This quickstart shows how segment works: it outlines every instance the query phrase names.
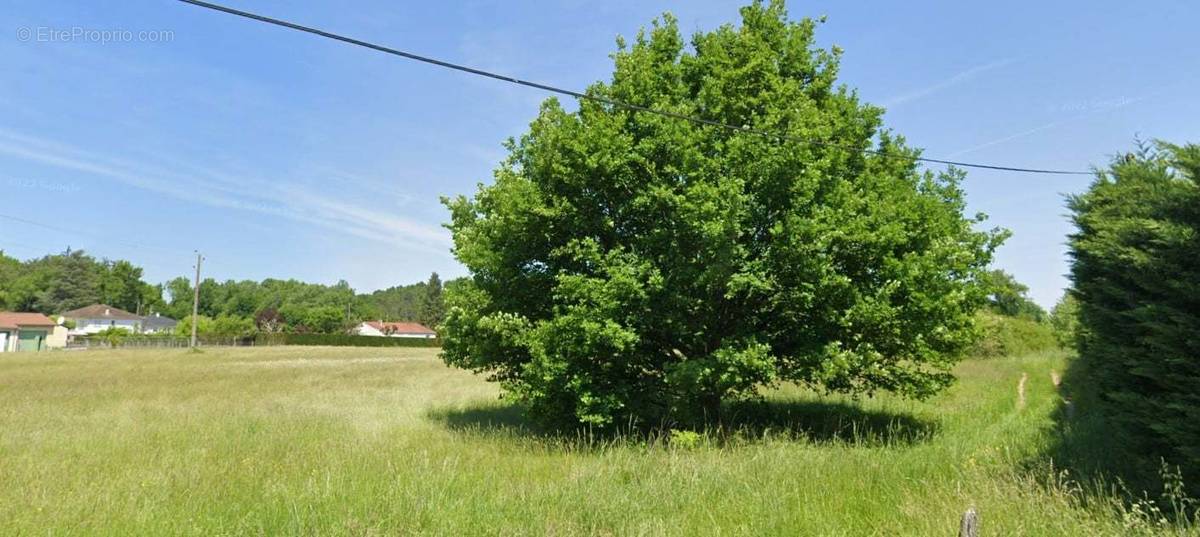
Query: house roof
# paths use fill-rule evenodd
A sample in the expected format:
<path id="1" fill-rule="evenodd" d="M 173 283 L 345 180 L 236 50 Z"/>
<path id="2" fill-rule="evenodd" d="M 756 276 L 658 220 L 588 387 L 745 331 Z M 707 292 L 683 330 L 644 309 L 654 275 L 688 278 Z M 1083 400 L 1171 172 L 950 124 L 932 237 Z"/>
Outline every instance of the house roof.
<path id="1" fill-rule="evenodd" d="M 436 335 L 436 332 L 418 323 L 406 322 L 391 322 L 369 321 L 364 323 L 382 332 L 390 330 L 394 333 L 409 334 L 423 334 Z"/>
<path id="2" fill-rule="evenodd" d="M 54 321 L 42 314 L 34 313 L 0 312 L 0 328 L 15 329 L 26 326 L 35 327 L 52 327 L 56 325 Z"/>
<path id="3" fill-rule="evenodd" d="M 148 329 L 153 328 L 170 328 L 178 325 L 178 321 L 172 318 L 155 314 L 143 318 L 143 327 Z"/>
<path id="4" fill-rule="evenodd" d="M 61 316 L 72 319 L 100 319 L 123 320 L 142 320 L 142 317 L 121 309 L 103 304 L 97 304 L 85 307 L 63 313 Z"/>

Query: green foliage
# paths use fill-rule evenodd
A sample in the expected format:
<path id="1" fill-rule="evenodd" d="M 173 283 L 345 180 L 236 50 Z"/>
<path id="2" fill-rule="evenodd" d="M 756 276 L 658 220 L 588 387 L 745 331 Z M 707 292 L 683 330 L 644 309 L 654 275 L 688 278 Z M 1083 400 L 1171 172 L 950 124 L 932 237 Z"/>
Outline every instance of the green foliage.
<path id="1" fill-rule="evenodd" d="M 437 281 L 437 292 L 429 292 L 430 284 L 425 282 L 358 295 L 343 281 L 331 286 L 306 283 L 294 280 L 267 279 L 260 282 L 230 280 L 221 283 L 211 279 L 200 282 L 200 313 L 210 317 L 223 315 L 253 319 L 258 329 L 269 332 L 282 331 L 324 333 L 337 333 L 345 331 L 358 321 L 378 319 L 416 321 L 425 314 L 436 320 L 443 310 L 440 280 L 434 276 L 430 283 Z M 165 310 L 169 316 L 180 318 L 190 315 L 192 304 L 192 285 L 188 279 L 179 276 L 165 285 L 170 301 Z"/>
<path id="2" fill-rule="evenodd" d="M 670 431 L 669 442 L 672 447 L 679 449 L 693 449 L 699 447 L 705 438 L 698 432 L 690 430 L 684 430 L 672 429 Z"/>
<path id="3" fill-rule="evenodd" d="M 127 261 L 122 260 L 108 263 L 107 269 L 101 273 L 98 284 L 98 291 L 100 295 L 99 303 L 108 304 L 132 312 L 137 312 L 142 302 L 144 290 L 149 285 L 142 281 L 142 269 Z M 89 302 L 89 305 L 97 302 Z"/>
<path id="4" fill-rule="evenodd" d="M 280 308 L 280 314 L 293 331 L 301 333 L 318 333 L 327 334 L 340 333 L 346 331 L 348 321 L 345 310 L 336 306 L 315 306 L 307 307 L 297 304 L 286 304 Z"/>
<path id="5" fill-rule="evenodd" d="M 1160 143 L 1115 160 L 1084 193 L 1068 199 L 1077 230 L 1070 238 L 1071 274 L 1079 307 L 1079 352 L 1112 417 L 1140 436 L 1140 452 L 1151 457 L 1160 455 L 1183 467 L 1192 483 L 1200 476 L 1200 348 L 1200 205 L 1200 145 L 1178 146 Z"/>
<path id="6" fill-rule="evenodd" d="M 984 279 L 988 292 L 988 311 L 979 313 L 978 324 L 980 337 L 976 344 L 973 354 L 982 357 L 1020 356 L 1055 348 L 1057 336 L 1045 311 L 1028 296 L 1028 287 L 1020 283 L 1009 273 L 998 269 L 987 272 Z"/>
<path id="7" fill-rule="evenodd" d="M 257 331 L 252 320 L 247 318 L 225 315 L 221 315 L 213 320 L 209 332 L 205 334 L 209 336 L 226 337 L 246 337 L 255 335 Z"/>
<path id="8" fill-rule="evenodd" d="M 127 261 L 98 260 L 78 249 L 23 262 L 0 254 L 0 310 L 34 311 L 46 314 L 54 314 L 98 303 L 104 303 L 129 311 L 151 311 L 164 305 L 161 298 L 161 289 L 142 281 L 142 269 Z"/>
<path id="9" fill-rule="evenodd" d="M 260 333 L 255 340 L 257 345 L 290 345 L 325 346 L 380 347 L 440 347 L 440 339 L 365 336 L 342 334 L 322 334 L 282 333 L 268 334 Z"/>
<path id="10" fill-rule="evenodd" d="M 509 157 L 474 198 L 447 199 L 457 258 L 472 271 L 471 281 L 448 290 L 443 359 L 450 364 L 487 373 L 545 423 L 607 425 L 685 421 L 700 413 L 710 418 L 723 400 L 753 395 L 759 387 L 779 381 L 801 382 L 835 392 L 866 393 L 883 390 L 916 397 L 931 396 L 952 382 L 950 368 L 973 343 L 975 311 L 985 303 L 984 271 L 1003 234 L 973 230 L 983 217 L 963 218 L 962 172 L 921 172 L 911 157 L 919 153 L 881 126 L 882 109 L 861 103 L 854 92 L 836 84 L 839 51 L 816 48 L 813 21 L 788 22 L 781 1 L 744 7 L 742 25 L 694 35 L 689 48 L 670 15 L 615 53 L 612 81 L 591 85 L 589 94 L 721 122 L 878 151 L 870 153 L 781 141 L 583 101 L 575 113 L 548 99 L 527 134 L 508 143 Z"/>
<path id="11" fill-rule="evenodd" d="M 192 310 L 193 290 L 191 282 L 188 278 L 182 277 L 177 277 L 172 279 L 165 284 L 165 291 L 170 300 L 163 309 L 163 313 L 170 317 L 177 319 L 181 319 L 191 314 Z"/>
<path id="12" fill-rule="evenodd" d="M 1049 315 L 1049 323 L 1053 329 L 1056 340 L 1061 348 L 1074 348 L 1080 331 L 1078 316 L 1079 304 L 1072 292 L 1068 291 L 1053 308 Z"/>
<path id="13" fill-rule="evenodd" d="M 1046 312 L 1028 296 L 1028 287 L 1020 283 L 1010 274 L 1002 270 L 993 270 L 988 272 L 986 280 L 989 290 L 989 308 L 997 314 L 1013 317 L 1020 317 L 1040 322 L 1046 319 Z"/>
<path id="14" fill-rule="evenodd" d="M 193 317 L 189 315 L 181 318 L 174 328 L 174 334 L 180 336 L 190 336 L 192 329 Z M 197 322 L 197 335 L 202 334 L 211 333 L 212 329 L 212 319 L 203 315 L 199 315 Z"/>
<path id="15" fill-rule="evenodd" d="M 417 320 L 425 326 L 436 330 L 443 320 L 445 313 L 445 303 L 442 295 L 443 287 L 441 280 L 436 272 L 431 274 L 429 279 L 425 286 L 420 315 Z"/>
<path id="16" fill-rule="evenodd" d="M 30 263 L 34 271 L 33 278 L 40 278 L 39 289 L 34 298 L 33 309 L 43 313 L 62 312 L 96 303 L 102 297 L 99 286 L 99 280 L 104 277 L 104 269 L 101 263 L 79 250 L 56 256 L 48 256 Z"/>
<path id="17" fill-rule="evenodd" d="M 215 318 L 210 318 L 201 314 L 197 326 L 198 336 L 209 337 L 234 338 L 250 337 L 258 333 L 253 320 L 245 318 L 226 315 L 221 315 Z M 173 332 L 178 336 L 191 336 L 192 316 L 185 316 L 176 326 Z"/>
<path id="18" fill-rule="evenodd" d="M 13 284 L 19 281 L 22 272 L 22 261 L 8 256 L 0 249 L 0 309 L 18 309 L 12 305 L 19 302 L 19 293 Z"/>
<path id="19" fill-rule="evenodd" d="M 119 347 L 126 339 L 132 335 L 132 332 L 125 328 L 119 327 L 111 327 L 95 333 L 88 337 L 102 340 L 112 347 Z"/>
<path id="20" fill-rule="evenodd" d="M 425 282 L 420 282 L 415 284 L 392 287 L 367 294 L 359 295 L 357 303 L 357 311 L 361 312 L 361 318 L 371 320 L 404 321 L 417 321 L 421 316 L 421 309 L 427 295 Z"/>
<path id="21" fill-rule="evenodd" d="M 329 333 L 344 332 L 359 320 L 374 319 L 414 321 L 421 319 L 430 327 L 436 326 L 444 314 L 441 279 L 435 274 L 428 281 L 357 296 L 345 280 L 333 285 L 312 284 L 293 280 L 266 279 L 261 282 L 205 279 L 201 282 L 199 314 L 209 319 L 229 318 L 219 330 L 232 333 L 246 333 L 244 320 L 264 331 L 291 331 Z M 156 312 L 181 320 L 192 314 L 193 288 L 191 279 L 180 276 L 158 286 L 142 281 L 142 269 L 127 261 L 97 260 L 81 251 L 68 252 L 23 262 L 0 253 L 0 310 L 31 311 L 53 314 L 93 304 L 104 303 L 129 311 L 147 314 Z"/>
<path id="22" fill-rule="evenodd" d="M 978 324 L 981 336 L 977 342 L 973 355 L 986 358 L 1006 356 L 1022 356 L 1056 348 L 1058 339 L 1051 325 L 1022 317 L 1014 317 L 981 311 L 978 315 Z"/>

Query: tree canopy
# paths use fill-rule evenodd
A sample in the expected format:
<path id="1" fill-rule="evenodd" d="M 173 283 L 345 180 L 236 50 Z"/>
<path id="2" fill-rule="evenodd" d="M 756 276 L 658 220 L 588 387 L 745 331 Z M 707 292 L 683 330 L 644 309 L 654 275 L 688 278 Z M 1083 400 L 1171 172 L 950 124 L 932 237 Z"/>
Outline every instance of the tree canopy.
<path id="1" fill-rule="evenodd" d="M 445 307 L 442 294 L 443 290 L 443 285 L 440 278 L 436 272 L 431 274 L 430 279 L 426 282 L 422 299 L 420 314 L 418 320 L 424 325 L 431 328 L 435 328 L 440 325 L 443 319 Z"/>
<path id="2" fill-rule="evenodd" d="M 93 304 L 104 303 L 133 312 L 157 311 L 163 307 L 160 287 L 142 281 L 142 269 L 127 261 L 98 260 L 81 250 L 69 250 L 61 254 L 49 255 L 23 262 L 0 253 L 0 309 L 16 311 L 35 311 L 47 314 L 55 314 Z"/>
<path id="3" fill-rule="evenodd" d="M 997 269 L 989 271 L 986 275 L 985 280 L 989 288 L 989 308 L 996 313 L 1012 317 L 1019 317 L 1040 322 L 1046 320 L 1047 316 L 1046 311 L 1028 296 L 1029 287 L 1016 280 L 1014 276 L 1002 270 Z"/>
<path id="4" fill-rule="evenodd" d="M 1178 146 L 1160 143 L 1115 160 L 1084 193 L 1068 199 L 1077 231 L 1070 236 L 1071 274 L 1079 314 L 1075 337 L 1088 378 L 1081 380 L 1095 387 L 1110 414 L 1134 433 L 1130 440 L 1138 440 L 1135 451 L 1155 461 L 1160 456 L 1183 467 L 1189 483 L 1200 478 L 1200 362 L 1197 358 L 1200 351 L 1200 237 L 1200 145 Z"/>
<path id="5" fill-rule="evenodd" d="M 973 313 L 987 301 L 982 277 L 1002 234 L 974 230 L 983 217 L 965 218 L 960 171 L 919 171 L 913 150 L 881 124 L 882 109 L 861 102 L 853 91 L 836 83 L 840 50 L 815 46 L 815 20 L 788 21 L 782 1 L 743 7 L 741 24 L 695 34 L 688 46 L 670 14 L 628 44 L 619 40 L 611 81 L 591 85 L 589 95 L 713 121 L 830 143 L 797 143 L 582 100 L 573 112 L 549 98 L 525 135 L 506 144 L 510 155 L 473 197 L 448 198 L 456 256 L 472 272 L 470 280 L 448 289 L 443 356 L 448 363 L 488 374 L 545 423 L 607 425 L 713 418 L 723 400 L 753 395 L 759 387 L 782 381 L 800 382 L 833 391 L 857 393 L 886 390 L 917 397 L 929 396 L 952 382 L 949 370 L 973 341 Z"/>

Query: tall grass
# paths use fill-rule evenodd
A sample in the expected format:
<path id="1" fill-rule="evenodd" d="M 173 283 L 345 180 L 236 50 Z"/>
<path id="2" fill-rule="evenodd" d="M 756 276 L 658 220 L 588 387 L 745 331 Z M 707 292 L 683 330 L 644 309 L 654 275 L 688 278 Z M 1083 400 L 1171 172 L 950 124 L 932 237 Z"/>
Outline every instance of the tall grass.
<path id="1" fill-rule="evenodd" d="M 732 427 L 712 433 L 603 437 L 586 433 L 552 434 L 535 431 L 482 380 L 440 364 L 433 349 L 380 349 L 271 347 L 187 353 L 168 349 L 0 355 L 0 534 L 215 535 L 278 534 L 382 535 L 404 533 L 454 535 L 636 534 L 945 535 L 955 532 L 961 512 L 974 505 L 987 535 L 1119 535 L 1189 530 L 1158 524 L 1105 495 L 1085 491 L 1048 460 L 1058 440 L 1054 416 L 1061 402 L 1049 374 L 1064 367 L 1062 354 L 968 361 L 958 369 L 961 381 L 944 395 L 923 404 L 884 396 L 857 401 L 786 387 L 769 394 L 764 402 L 730 408 Z M 1022 373 L 1028 374 L 1024 407 L 1018 405 L 1017 382 Z"/>

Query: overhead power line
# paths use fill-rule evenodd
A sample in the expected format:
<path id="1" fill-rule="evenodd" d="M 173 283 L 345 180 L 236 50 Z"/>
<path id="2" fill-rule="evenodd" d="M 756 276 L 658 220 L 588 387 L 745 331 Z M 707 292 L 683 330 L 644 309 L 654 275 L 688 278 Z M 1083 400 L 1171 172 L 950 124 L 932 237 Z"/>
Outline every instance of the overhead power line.
<path id="1" fill-rule="evenodd" d="M 1034 174 L 1073 175 L 1093 175 L 1091 171 L 1056 170 L 986 164 L 894 154 L 867 148 L 858 148 L 835 142 L 807 139 L 745 126 L 737 126 L 684 114 L 629 103 L 527 80 L 413 53 L 291 22 L 200 0 L 177 0 L 184 3 L 326 38 L 404 58 L 466 73 L 584 100 L 588 100 L 624 109 L 667 117 L 719 128 L 808 145 L 837 148 L 889 158 L 909 159 L 923 162 L 968 168 L 985 169 Z"/>
<path id="2" fill-rule="evenodd" d="M 152 249 L 163 253 L 178 254 L 182 252 L 176 250 L 153 245 L 143 244 L 122 240 L 85 230 L 75 229 L 69 229 L 45 223 L 5 214 L 0 214 L 0 219 L 5 219 L 27 225 L 34 226 L 74 236 L 77 235 L 86 235 L 116 244 L 118 244 L 137 249 Z"/>

